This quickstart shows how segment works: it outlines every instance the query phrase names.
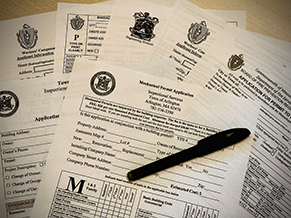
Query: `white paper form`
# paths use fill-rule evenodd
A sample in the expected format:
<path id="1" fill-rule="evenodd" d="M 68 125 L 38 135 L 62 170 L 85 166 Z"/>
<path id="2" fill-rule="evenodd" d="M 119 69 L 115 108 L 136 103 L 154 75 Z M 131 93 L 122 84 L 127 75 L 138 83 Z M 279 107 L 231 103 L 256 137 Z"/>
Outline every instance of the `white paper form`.
<path id="1" fill-rule="evenodd" d="M 205 9 L 209 12 L 227 21 L 227 23 L 239 28 L 246 29 L 246 11 L 237 11 L 227 10 L 223 10 Z"/>
<path id="2" fill-rule="evenodd" d="M 274 46 L 275 46 L 280 49 L 286 51 L 284 52 L 290 53 L 291 51 L 291 43 L 286 41 L 284 41 L 274 38 L 267 36 L 266 36 L 256 33 L 251 32 L 253 35 L 259 39 L 262 39 L 271 44 Z"/>
<path id="3" fill-rule="evenodd" d="M 31 80 L 26 80 L 22 81 L 18 80 L 6 82 L 0 84 L 0 147 L 1 154 L 0 173 L 0 201 L 1 208 L 0 216 L 12 218 L 19 217 L 29 217 L 33 207 L 36 195 L 41 178 L 41 172 L 46 163 L 46 159 L 60 113 L 60 108 L 63 98 L 62 92 L 68 88 L 51 79 L 54 78 L 50 76 Z"/>
<path id="4" fill-rule="evenodd" d="M 199 139 L 222 129 L 240 126 L 248 127 L 252 129 L 257 116 L 257 110 L 253 111 L 253 106 L 249 100 L 240 105 L 235 103 L 238 99 L 232 96 L 225 99 L 223 95 L 219 94 L 213 98 L 213 92 L 198 87 L 190 86 L 161 78 L 139 73 L 126 69 L 78 58 L 75 64 L 62 109 L 61 117 L 51 149 L 32 217 L 72 216 L 76 215 L 90 217 L 138 217 L 142 216 L 157 217 L 187 217 L 186 214 L 202 213 L 207 214 L 211 217 L 222 217 L 235 215 L 238 204 L 234 200 L 238 200 L 244 174 L 239 173 L 246 171 L 246 163 L 249 152 L 248 148 L 254 142 L 251 136 L 239 145 L 234 146 L 201 159 L 188 162 L 148 177 L 133 183 L 129 183 L 126 178 L 126 173 L 130 170 L 139 166 L 196 144 Z"/>
<path id="5" fill-rule="evenodd" d="M 291 101 L 290 89 L 291 85 L 290 70 L 290 54 L 286 54 L 271 45 L 265 44 L 263 40 L 252 41 L 246 32 L 242 32 L 241 30 L 228 27 L 223 38 L 219 39 L 206 57 L 205 55 L 205 62 L 200 61 L 201 67 L 197 66 L 197 73 L 212 77 L 206 85 L 207 88 L 217 90 L 221 92 L 228 92 L 245 98 L 259 100 L 262 102 L 255 136 L 258 143 L 252 150 L 250 157 L 242 191 L 240 203 L 242 211 L 241 217 L 247 217 L 252 215 L 255 217 L 290 217 L 291 183 L 290 171 L 291 169 L 291 158 L 290 154 L 291 146 L 290 142 L 291 138 L 291 121 L 290 116 L 291 112 L 290 99 Z M 195 80 L 195 75 L 193 75 L 191 80 Z"/>
<path id="6" fill-rule="evenodd" d="M 139 63 L 122 65 L 120 66 L 130 69 L 135 70 L 157 76 L 170 79 L 173 80 L 177 80 L 176 69 L 175 71 L 176 64 L 172 59 L 168 58 L 164 59 L 156 59 Z M 219 10 L 215 10 L 207 9 L 208 12 L 210 12 L 215 15 L 220 17 L 225 20 L 230 24 L 236 27 L 240 28 L 245 29 L 246 21 L 246 15 L 245 11 L 237 11 Z M 207 81 L 207 77 L 205 79 L 201 81 Z"/>
<path id="7" fill-rule="evenodd" d="M 187 1 L 182 0 L 178 2 L 171 18 L 168 26 L 153 54 L 151 59 L 157 59 L 170 58 L 176 63 L 174 70 L 176 73 L 177 80 L 182 81 L 186 78 L 189 73 L 194 69 L 196 65 L 212 45 L 221 31 L 223 31 L 227 24 L 226 20 L 216 16 L 206 10 L 201 9 Z M 199 78 L 199 74 L 196 79 L 199 80 L 203 80 L 203 78 Z"/>
<path id="8" fill-rule="evenodd" d="M 151 3 L 147 1 L 123 0 L 116 0 L 113 8 L 111 20 L 109 25 L 99 58 L 100 60 L 108 63 L 122 65 L 145 61 L 149 56 L 155 47 L 166 27 L 173 7 L 169 7 L 158 4 Z"/>
<path id="9" fill-rule="evenodd" d="M 86 5 L 82 4 L 74 4 L 58 3 L 56 41 L 55 70 L 58 73 L 63 74 L 63 81 L 68 80 L 69 75 L 72 70 L 76 56 L 77 57 L 87 58 L 93 60 L 97 60 L 103 42 L 107 27 L 109 23 L 112 5 L 106 2 L 107 3 L 102 3 Z"/>
<path id="10" fill-rule="evenodd" d="M 0 22 L 1 33 L 0 38 L 0 45 L 1 49 L 0 56 L 0 75 L 1 81 L 31 79 L 45 76 L 53 73 L 55 42 L 55 34 L 56 12 L 50 12 L 48 13 L 40 14 L 3 21 Z"/>

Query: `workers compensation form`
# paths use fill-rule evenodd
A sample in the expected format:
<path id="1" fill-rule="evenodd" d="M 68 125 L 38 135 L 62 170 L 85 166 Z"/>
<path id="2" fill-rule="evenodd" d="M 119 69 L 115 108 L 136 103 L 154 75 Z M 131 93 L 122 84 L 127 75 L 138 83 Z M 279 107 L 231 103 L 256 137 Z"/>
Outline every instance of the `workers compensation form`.
<path id="1" fill-rule="evenodd" d="M 53 73 L 54 60 L 55 44 L 56 13 L 56 12 L 45 13 L 3 21 L 0 22 L 1 33 L 0 38 L 1 51 L 0 56 L 0 71 L 1 81 L 32 79 L 35 78 L 44 77 Z"/>
<path id="2" fill-rule="evenodd" d="M 204 157 L 181 164 L 132 183 L 127 180 L 126 173 L 130 170 L 194 145 L 202 138 L 228 128 L 237 127 L 245 127 L 254 130 L 258 112 L 258 105 L 250 101 L 242 101 L 232 96 L 215 93 L 202 88 L 180 83 L 122 68 L 80 58 L 76 59 L 72 74 L 53 142 L 45 169 L 32 217 L 50 217 L 73 216 L 100 217 L 140 217 L 144 216 L 155 217 L 185 217 L 196 214 L 202 214 L 206 217 L 223 217 L 236 214 L 242 183 L 250 148 L 255 143 L 252 136 L 238 144 Z"/>

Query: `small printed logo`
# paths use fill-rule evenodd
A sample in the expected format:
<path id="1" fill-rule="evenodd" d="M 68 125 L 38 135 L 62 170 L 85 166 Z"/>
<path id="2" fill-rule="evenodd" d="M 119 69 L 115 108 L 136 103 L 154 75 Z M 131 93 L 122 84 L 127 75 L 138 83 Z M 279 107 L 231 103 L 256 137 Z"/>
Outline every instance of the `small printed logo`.
<path id="1" fill-rule="evenodd" d="M 76 15 L 74 19 L 73 17 L 70 21 L 71 27 L 75 30 L 80 30 L 84 25 L 85 20 L 83 19 L 78 15 Z"/>
<path id="2" fill-rule="evenodd" d="M 38 39 L 37 33 L 39 32 L 33 28 L 31 28 L 28 24 L 24 24 L 22 30 L 19 30 L 19 33 L 16 34 L 17 36 L 18 41 L 21 47 L 23 47 L 25 49 L 30 49 L 34 47 L 35 46 Z"/>
<path id="3" fill-rule="evenodd" d="M 19 100 L 17 96 L 12 92 L 10 91 L 6 91 L 0 91 L 0 117 L 9 117 L 13 115 L 18 110 L 19 106 Z"/>
<path id="4" fill-rule="evenodd" d="M 238 55 L 234 54 L 236 55 L 232 55 L 228 61 L 228 65 L 227 63 L 229 69 L 232 69 L 230 70 L 235 71 L 241 68 L 244 64 L 243 56 L 242 54 Z"/>
<path id="5" fill-rule="evenodd" d="M 115 79 L 111 73 L 104 71 L 99 71 L 101 72 L 97 72 L 91 79 L 90 84 L 92 90 L 95 94 L 103 96 L 108 95 L 115 89 L 116 83 Z"/>
<path id="6" fill-rule="evenodd" d="M 153 32 L 155 26 L 159 23 L 159 19 L 155 17 L 152 18 L 148 12 L 143 13 L 141 12 L 137 12 L 132 16 L 135 18 L 135 22 L 134 26 L 129 28 L 130 32 L 131 32 L 131 36 L 141 39 L 149 41 L 156 36 L 155 35 Z"/>
<path id="7" fill-rule="evenodd" d="M 188 38 L 191 43 L 195 44 L 199 44 L 204 41 L 205 41 L 207 37 L 210 33 L 205 21 L 202 21 L 200 24 L 196 22 L 194 25 L 192 22 L 191 26 L 188 31 Z"/>

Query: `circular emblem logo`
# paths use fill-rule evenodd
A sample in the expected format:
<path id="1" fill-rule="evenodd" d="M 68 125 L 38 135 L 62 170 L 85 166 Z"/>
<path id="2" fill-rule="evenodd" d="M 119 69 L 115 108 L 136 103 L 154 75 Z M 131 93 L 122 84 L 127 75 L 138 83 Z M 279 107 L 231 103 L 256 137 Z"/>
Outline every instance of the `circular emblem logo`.
<path id="1" fill-rule="evenodd" d="M 0 91 L 0 117 L 7 117 L 11 116 L 18 110 L 19 106 L 19 100 L 18 98 L 13 92 L 9 91 Z"/>
<path id="2" fill-rule="evenodd" d="M 91 79 L 90 84 L 92 90 L 95 94 L 103 96 L 108 95 L 115 89 L 116 83 L 115 79 L 111 73 L 104 71 L 99 71 L 101 72 L 97 72 Z"/>

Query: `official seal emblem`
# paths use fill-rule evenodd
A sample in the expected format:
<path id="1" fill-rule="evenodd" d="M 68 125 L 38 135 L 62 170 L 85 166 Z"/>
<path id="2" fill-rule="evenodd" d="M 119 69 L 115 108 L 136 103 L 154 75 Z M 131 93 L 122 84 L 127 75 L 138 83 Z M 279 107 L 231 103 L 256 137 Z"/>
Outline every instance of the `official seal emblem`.
<path id="1" fill-rule="evenodd" d="M 207 25 L 205 21 L 200 22 L 202 23 L 192 23 L 191 26 L 188 31 L 188 38 L 191 43 L 195 44 L 199 44 L 204 41 L 205 41 L 207 37 L 210 33 L 208 27 L 207 29 Z"/>
<path id="2" fill-rule="evenodd" d="M 105 71 L 101 71 L 94 74 L 95 75 L 91 78 L 90 85 L 92 90 L 95 94 L 103 96 L 108 95 L 114 90 L 116 85 L 116 81 L 114 77 L 111 73 Z"/>
<path id="3" fill-rule="evenodd" d="M 80 30 L 84 25 L 85 20 L 83 19 L 78 15 L 76 15 L 74 19 L 73 17 L 70 21 L 71 27 L 75 30 Z"/>
<path id="4" fill-rule="evenodd" d="M 19 33 L 16 34 L 17 36 L 18 41 L 21 47 L 23 47 L 25 49 L 30 49 L 34 47 L 35 46 L 38 39 L 37 33 L 39 32 L 33 28 L 31 28 L 28 24 L 24 24 L 22 30 L 19 30 Z"/>
<path id="5" fill-rule="evenodd" d="M 13 115 L 18 110 L 19 106 L 19 100 L 17 96 L 12 92 L 11 91 L 3 90 L 5 91 L 0 91 L 0 117 L 9 117 Z"/>
<path id="6" fill-rule="evenodd" d="M 234 54 L 236 55 L 232 55 L 228 61 L 228 65 L 227 63 L 229 69 L 232 69 L 230 70 L 235 71 L 241 68 L 244 64 L 243 56 L 242 54 L 238 55 Z"/>
<path id="7" fill-rule="evenodd" d="M 135 22 L 134 26 L 129 28 L 130 32 L 131 32 L 131 36 L 141 39 L 149 41 L 153 38 L 155 37 L 155 34 L 153 32 L 155 26 L 159 23 L 159 19 L 155 17 L 150 17 L 150 14 L 147 12 L 143 13 L 141 12 L 137 12 L 132 16 L 135 18 Z"/>

